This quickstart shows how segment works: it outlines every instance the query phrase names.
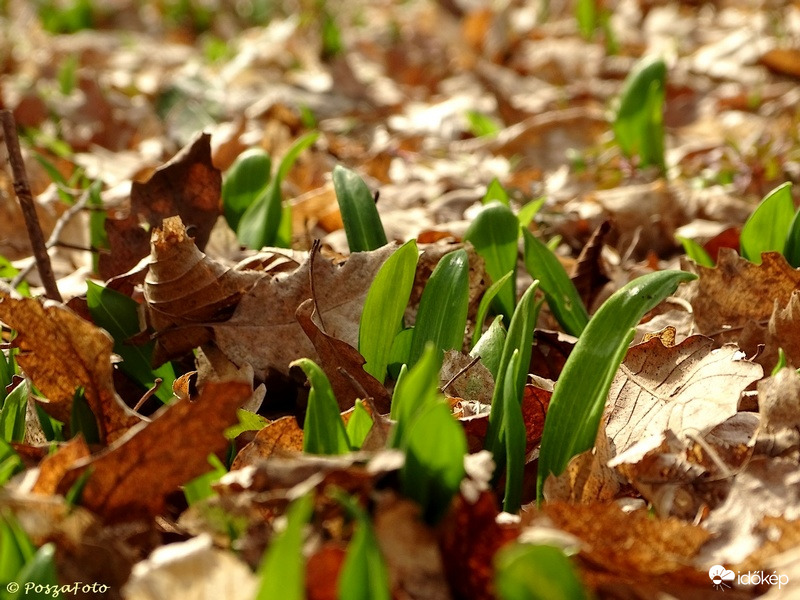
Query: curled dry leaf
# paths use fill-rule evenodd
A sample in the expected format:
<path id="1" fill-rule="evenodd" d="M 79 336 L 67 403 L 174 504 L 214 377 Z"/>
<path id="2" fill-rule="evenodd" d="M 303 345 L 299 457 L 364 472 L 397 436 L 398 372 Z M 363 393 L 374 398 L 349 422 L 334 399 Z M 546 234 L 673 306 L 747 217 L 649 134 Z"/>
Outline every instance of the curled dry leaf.
<path id="1" fill-rule="evenodd" d="M 255 271 L 236 271 L 206 257 L 197 247 L 194 240 L 188 235 L 180 217 L 172 217 L 163 220 L 163 228 L 154 230 L 149 271 L 145 279 L 144 292 L 146 303 L 146 318 L 148 325 L 156 331 L 157 335 L 153 360 L 155 364 L 160 364 L 171 358 L 179 356 L 210 340 L 211 333 L 207 326 L 213 322 L 228 318 L 242 297 L 263 275 Z"/>
<path id="2" fill-rule="evenodd" d="M 300 304 L 295 314 L 301 327 L 313 345 L 320 359 L 320 365 L 330 381 L 336 399 L 339 405 L 340 411 L 346 411 L 354 406 L 356 399 L 363 398 L 365 393 L 372 398 L 378 411 L 384 414 L 388 413 L 390 409 L 391 396 L 384 386 L 376 379 L 364 370 L 365 359 L 353 346 L 324 332 L 313 320 L 315 312 L 313 300 L 309 298 Z"/>
<path id="3" fill-rule="evenodd" d="M 48 400 L 40 404 L 48 414 L 65 423 L 69 423 L 73 397 L 76 389 L 82 385 L 88 403 L 97 420 L 101 442 L 108 444 L 113 442 L 142 420 L 125 405 L 116 393 L 113 385 L 111 355 L 114 342 L 107 333 L 61 306 L 52 305 L 45 307 L 36 299 L 14 299 L 0 292 L 0 320 L 18 333 L 11 346 L 21 350 L 16 359 L 25 373 Z"/>
<path id="4" fill-rule="evenodd" d="M 104 280 L 123 273 L 132 268 L 149 253 L 150 243 L 149 230 L 161 226 L 163 219 L 177 215 L 183 219 L 200 249 L 204 248 L 220 212 L 221 172 L 212 165 L 210 134 L 202 133 L 170 160 L 155 171 L 146 183 L 132 182 L 130 212 L 125 218 L 108 218 L 105 223 L 110 252 L 100 254 L 99 270 Z"/>
<path id="5" fill-rule="evenodd" d="M 762 367 L 744 359 L 740 350 L 736 346 L 729 344 L 714 350 L 712 340 L 701 336 L 692 336 L 680 344 L 666 348 L 659 337 L 631 348 L 611 384 L 606 431 L 614 446 L 615 453 L 624 452 L 639 440 L 670 430 L 680 435 L 692 431 L 703 431 L 711 428 L 736 413 L 739 396 L 744 389 L 762 376 Z"/>
<path id="6" fill-rule="evenodd" d="M 794 429 L 800 427 L 800 375 L 792 368 L 783 368 L 774 375 L 758 382 L 757 386 L 759 411 L 764 432 L 769 433 L 774 433 L 784 429 Z"/>
<path id="7" fill-rule="evenodd" d="M 605 239 L 611 229 L 611 220 L 604 220 L 594 231 L 586 244 L 581 251 L 571 273 L 570 277 L 577 290 L 580 297 L 586 307 L 591 308 L 598 293 L 610 280 L 604 270 L 601 256 Z"/>
<path id="8" fill-rule="evenodd" d="M 161 409 L 150 423 L 143 423 L 100 454 L 80 461 L 71 468 L 60 481 L 57 491 L 64 495 L 88 468 L 92 471 L 83 491 L 81 504 L 111 522 L 151 517 L 161 513 L 167 495 L 177 490 L 179 486 L 209 470 L 207 458 L 210 453 L 217 453 L 226 450 L 227 442 L 223 434 L 225 429 L 236 422 L 236 410 L 251 395 L 251 386 L 241 383 L 208 383 L 195 401 L 180 400 Z"/>

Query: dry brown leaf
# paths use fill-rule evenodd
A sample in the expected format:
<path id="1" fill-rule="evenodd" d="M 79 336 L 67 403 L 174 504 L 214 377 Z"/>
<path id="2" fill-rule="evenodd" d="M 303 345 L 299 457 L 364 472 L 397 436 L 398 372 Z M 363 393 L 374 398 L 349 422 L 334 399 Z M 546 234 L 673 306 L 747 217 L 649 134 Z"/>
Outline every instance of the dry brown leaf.
<path id="1" fill-rule="evenodd" d="M 449 397 L 458 398 L 467 403 L 478 403 L 478 405 L 491 405 L 492 394 L 494 387 L 493 377 L 486 367 L 480 361 L 476 363 L 474 358 L 455 350 L 447 350 L 445 354 L 439 376 L 441 385 L 450 384 L 441 390 Z"/>
<path id="2" fill-rule="evenodd" d="M 220 212 L 221 172 L 213 166 L 211 158 L 211 135 L 202 133 L 156 171 L 146 183 L 132 182 L 129 214 L 123 218 L 108 218 L 105 223 L 109 244 L 109 252 L 100 254 L 99 272 L 105 280 L 131 269 L 150 252 L 150 229 L 161 226 L 163 219 L 177 215 L 181 217 L 202 251 Z"/>
<path id="3" fill-rule="evenodd" d="M 577 290 L 580 297 L 585 307 L 592 307 L 597 294 L 610 280 L 604 271 L 601 256 L 605 239 L 611 229 L 611 220 L 604 220 L 594 231 L 586 244 L 581 251 L 573 268 L 570 277 Z"/>
<path id="4" fill-rule="evenodd" d="M 762 370 L 760 366 L 744 359 L 740 350 L 732 344 L 714 350 L 712 340 L 701 336 L 693 336 L 676 346 L 666 348 L 658 337 L 631 348 L 613 381 L 609 393 L 607 432 L 617 453 L 625 451 L 638 441 L 670 430 L 680 435 L 690 431 L 704 431 L 722 422 L 736 412 L 740 393 L 751 383 L 761 378 Z"/>
<path id="5" fill-rule="evenodd" d="M 782 74 L 800 78 L 800 48 L 774 48 L 764 53 L 758 61 L 772 71 Z"/>
<path id="6" fill-rule="evenodd" d="M 755 358 L 766 369 L 771 369 L 778 363 L 778 348 L 783 350 L 790 365 L 800 365 L 800 290 L 796 290 L 791 293 L 788 303 L 783 304 L 776 301 L 767 326 L 764 351 Z"/>
<path id="7" fill-rule="evenodd" d="M 541 511 L 558 527 L 584 542 L 579 556 L 583 561 L 582 576 L 587 585 L 601 597 L 621 598 L 656 598 L 668 593 L 677 598 L 696 599 L 708 598 L 710 586 L 707 571 L 696 570 L 688 566 L 710 535 L 703 529 L 674 518 L 665 519 L 653 518 L 646 509 L 626 513 L 614 503 L 579 505 L 564 503 L 546 503 Z M 690 591 L 694 589 L 702 591 L 703 596 Z"/>
<path id="8" fill-rule="evenodd" d="M 211 323 L 227 318 L 245 293 L 252 288 L 264 275 L 256 271 L 237 271 L 207 258 L 197 247 L 193 239 L 188 236 L 180 217 L 172 217 L 164 220 L 162 229 L 156 229 L 153 234 L 151 259 L 144 285 L 147 323 L 157 334 L 153 363 L 159 364 L 183 354 L 211 340 L 211 331 L 207 328 Z"/>
<path id="9" fill-rule="evenodd" d="M 114 342 L 107 333 L 63 307 L 54 305 L 45 307 L 36 299 L 13 299 L 0 292 L 0 320 L 19 333 L 11 345 L 21 350 L 16 359 L 25 373 L 49 401 L 40 404 L 48 414 L 65 423 L 69 423 L 74 392 L 79 386 L 83 386 L 86 399 L 97 420 L 101 442 L 109 445 L 142 420 L 118 397 L 113 386 L 111 356 Z"/>
<path id="10" fill-rule="evenodd" d="M 337 584 L 341 570 L 345 560 L 346 548 L 342 543 L 328 542 L 308 558 L 306 569 L 306 600 L 335 600 L 339 598 Z"/>
<path id="11" fill-rule="evenodd" d="M 52 495 L 56 493 L 58 484 L 66 473 L 78 460 L 86 458 L 90 455 L 89 449 L 82 435 L 78 435 L 60 447 L 57 452 L 46 457 L 41 463 L 38 477 L 31 491 L 36 494 Z"/>
<path id="12" fill-rule="evenodd" d="M 264 379 L 269 368 L 288 374 L 288 363 L 304 356 L 318 361 L 319 356 L 295 317 L 296 310 L 303 301 L 312 297 L 309 280 L 310 261 L 306 260 L 292 273 L 261 279 L 240 301 L 232 317 L 224 322 L 211 324 L 218 347 L 236 364 L 251 363 L 257 377 Z M 325 324 L 327 334 L 353 346 L 357 345 L 360 316 L 367 291 L 382 264 L 398 248 L 397 244 L 390 244 L 370 252 L 354 253 L 341 265 L 318 256 L 314 262 L 314 286 L 320 318 Z"/>
<path id="13" fill-rule="evenodd" d="M 700 333 L 710 335 L 733 329 L 734 334 L 750 322 L 765 323 L 771 318 L 775 301 L 784 307 L 789 302 L 792 292 L 800 286 L 800 271 L 793 269 L 780 253 L 764 253 L 762 263 L 758 265 L 738 256 L 735 251 L 725 248 L 720 248 L 718 265 L 714 269 L 686 262 L 686 269 L 699 275 L 698 279 L 687 284 L 679 294 L 686 298 L 692 305 L 696 324 Z"/>
<path id="14" fill-rule="evenodd" d="M 319 364 L 329 379 L 336 399 L 339 405 L 340 411 L 346 411 L 354 406 L 356 399 L 363 398 L 365 393 L 372 398 L 378 411 L 385 415 L 390 409 L 391 396 L 385 387 L 376 379 L 364 370 L 365 359 L 353 346 L 324 332 L 313 320 L 313 316 L 316 312 L 313 299 L 309 298 L 300 304 L 295 314 L 301 327 L 312 343 L 319 357 Z"/>
<path id="15" fill-rule="evenodd" d="M 259 431 L 253 440 L 249 443 L 238 453 L 231 466 L 231 470 L 237 470 L 263 459 L 269 458 L 276 454 L 280 455 L 291 452 L 303 452 L 303 431 L 293 416 L 287 416 L 274 421 Z"/>
<path id="16" fill-rule="evenodd" d="M 58 492 L 64 494 L 88 468 L 92 472 L 83 490 L 81 504 L 111 522 L 151 517 L 161 513 L 167 495 L 177 490 L 179 486 L 209 470 L 207 459 L 209 454 L 223 451 L 228 444 L 222 432 L 236 421 L 236 410 L 250 395 L 252 388 L 244 383 L 208 383 L 195 401 L 179 400 L 157 412 L 152 421 L 134 428 L 123 438 L 100 454 L 81 461 L 68 471 L 58 486 Z"/>

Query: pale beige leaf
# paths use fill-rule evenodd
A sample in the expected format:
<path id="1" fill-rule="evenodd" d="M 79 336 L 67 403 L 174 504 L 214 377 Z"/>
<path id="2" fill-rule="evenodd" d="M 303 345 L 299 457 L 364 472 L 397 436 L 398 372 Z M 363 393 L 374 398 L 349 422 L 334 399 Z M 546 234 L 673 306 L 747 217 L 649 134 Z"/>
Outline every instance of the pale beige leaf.
<path id="1" fill-rule="evenodd" d="M 251 599 L 256 591 L 257 577 L 248 565 L 231 552 L 213 548 L 211 536 L 204 534 L 186 541 L 158 547 L 146 560 L 135 564 L 130 579 L 122 591 L 126 600 L 162 600 L 178 597 L 189 600 L 203 600 L 207 598 Z"/>
<path id="2" fill-rule="evenodd" d="M 640 440 L 667 430 L 680 434 L 690 431 L 704 431 L 722 422 L 736 412 L 739 396 L 748 385 L 762 376 L 762 367 L 744 359 L 736 346 L 730 344 L 714 350 L 712 340 L 701 336 L 693 336 L 676 346 L 666 348 L 658 338 L 631 348 L 616 375 L 609 392 L 607 432 L 619 454 Z"/>

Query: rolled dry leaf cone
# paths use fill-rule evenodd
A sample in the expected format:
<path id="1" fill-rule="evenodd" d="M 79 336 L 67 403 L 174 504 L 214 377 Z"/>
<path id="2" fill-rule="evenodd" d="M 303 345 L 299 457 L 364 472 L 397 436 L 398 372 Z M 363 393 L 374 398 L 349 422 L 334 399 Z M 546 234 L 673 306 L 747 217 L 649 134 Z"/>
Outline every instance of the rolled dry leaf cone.
<path id="1" fill-rule="evenodd" d="M 157 365 L 187 352 L 211 339 L 213 332 L 205 325 L 228 319 L 242 297 L 264 274 L 252 271 L 237 271 L 210 259 L 197 248 L 192 238 L 188 236 L 180 217 L 165 218 L 161 229 L 155 229 L 152 236 L 149 270 L 144 283 L 145 309 L 147 324 L 156 334 L 156 345 L 152 363 Z"/>

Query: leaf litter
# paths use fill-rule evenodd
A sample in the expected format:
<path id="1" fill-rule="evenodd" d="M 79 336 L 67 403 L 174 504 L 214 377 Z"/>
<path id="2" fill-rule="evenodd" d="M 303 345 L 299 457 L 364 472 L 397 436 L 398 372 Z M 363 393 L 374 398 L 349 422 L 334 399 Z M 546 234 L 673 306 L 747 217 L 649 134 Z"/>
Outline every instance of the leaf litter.
<path id="1" fill-rule="evenodd" d="M 310 491 L 315 509 L 306 546 L 308 598 L 332 598 L 353 529 L 328 492 L 343 488 L 369 510 L 394 598 L 495 598 L 493 557 L 505 545 L 547 534 L 569 549 L 584 584 L 598 597 L 709 597 L 709 566 L 800 575 L 796 553 L 800 379 L 790 367 L 768 376 L 784 355 L 791 368 L 800 364 L 797 342 L 798 274 L 779 254 L 766 254 L 758 266 L 738 256 L 738 232 L 757 201 L 780 182 L 798 180 L 797 5 L 636 3 L 612 7 L 610 29 L 597 28 L 592 41 L 580 37 L 570 7 L 551 5 L 549 15 L 521 2 L 481 9 L 464 2 L 354 3 L 326 16 L 341 38 L 324 37 L 324 13 L 293 14 L 283 5 L 257 27 L 227 5 L 202 35 L 161 15 L 155 35 L 145 13 L 122 1 L 118 11 L 90 8 L 96 29 L 53 36 L 25 3 L 11 1 L 0 15 L 0 50 L 14 59 L 2 64 L 1 102 L 23 127 L 26 164 L 60 288 L 67 298 L 82 295 L 89 275 L 139 301 L 143 338 L 156 340 L 155 364 L 172 360 L 182 374 L 199 369 L 199 393 L 182 393 L 158 413 L 141 407 L 119 371 L 109 335 L 64 306 L 18 297 L 14 272 L 5 272 L 0 320 L 16 334 L 3 338 L 33 390 L 27 412 L 36 435 L 11 444 L 28 467 L 1 488 L 0 508 L 14 512 L 37 545 L 54 540 L 59 579 L 108 581 L 112 597 L 253 597 L 261 554 L 279 532 L 289 502 Z M 611 386 L 594 449 L 573 458 L 563 475 L 547 480 L 543 505 L 526 504 L 518 517 L 499 513 L 503 484 L 470 469 L 443 522 L 433 528 L 420 520 L 421 509 L 398 491 L 403 452 L 386 450 L 390 390 L 365 373 L 356 347 L 361 306 L 377 271 L 402 241 L 425 234 L 437 243 L 424 245 L 404 323 L 413 324 L 423 287 L 440 258 L 457 247 L 493 177 L 510 191 L 513 209 L 540 195 L 546 202 L 530 228 L 544 240 L 552 240 L 589 311 L 638 274 L 677 266 L 676 233 L 705 245 L 717 266 L 684 265 L 699 277 L 646 317 Z M 257 146 L 280 158 L 295 139 L 314 127 L 322 136 L 287 175 L 282 190 L 291 214 L 293 249 L 243 249 L 221 215 L 222 174 L 242 151 Z M 668 176 L 640 169 L 609 142 L 607 111 L 638 56 L 665 52 L 669 70 L 666 113 Z M 320 361 L 343 412 L 367 395 L 374 424 L 361 453 L 328 459 L 302 454 L 306 383 L 288 365 L 301 356 Z M 569 335 L 538 329 L 521 405 L 526 434 L 526 481 L 535 481 L 538 451 L 552 388 L 571 349 Z M 355 168 L 373 192 L 391 244 L 349 256 L 330 174 L 337 162 Z M 439 384 L 466 370 L 443 390 L 476 458 L 484 445 L 493 380 L 480 362 L 470 368 L 465 346 Z M 38 291 L 10 175 L 1 170 L 2 252 Z M 189 507 L 180 489 L 209 470 L 208 455 L 226 456 L 232 471 L 211 485 L 211 497 Z M 100 435 L 99 445 L 70 437 L 75 390 L 82 386 Z M 471 319 L 489 279 L 469 245 Z M 725 597 L 792 597 L 791 588 L 736 585 Z M 104 223 L 89 214 L 88 180 L 100 180 Z M 51 417 L 64 423 L 63 440 L 40 445 Z M 242 405 L 268 416 L 267 425 L 240 422 Z M 70 509 L 61 497 L 77 491 L 79 505 Z M 322 239 L 322 252 L 306 252 L 314 238 Z M 538 326 L 555 327 L 545 308 Z"/>

